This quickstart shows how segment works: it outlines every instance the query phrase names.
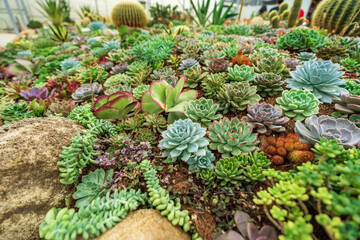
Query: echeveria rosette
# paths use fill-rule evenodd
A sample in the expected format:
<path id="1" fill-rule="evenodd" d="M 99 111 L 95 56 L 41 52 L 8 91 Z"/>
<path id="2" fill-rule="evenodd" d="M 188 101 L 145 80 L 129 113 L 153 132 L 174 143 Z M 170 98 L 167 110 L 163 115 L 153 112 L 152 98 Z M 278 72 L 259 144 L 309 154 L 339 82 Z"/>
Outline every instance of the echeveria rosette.
<path id="1" fill-rule="evenodd" d="M 285 115 L 296 120 L 302 121 L 306 118 L 319 113 L 319 100 L 311 92 L 307 90 L 292 89 L 289 91 L 287 90 L 283 91 L 282 96 L 276 99 L 277 105 L 275 106 L 283 109 Z"/>
<path id="2" fill-rule="evenodd" d="M 271 96 L 272 96 L 283 90 L 282 85 L 283 87 L 284 82 L 280 76 L 273 73 L 261 73 L 263 74 L 258 74 L 255 78 L 252 83 L 253 85 L 257 86 L 257 90 L 260 94 L 262 97 Z"/>
<path id="3" fill-rule="evenodd" d="M 204 69 L 206 70 L 213 73 L 226 72 L 227 72 L 228 67 L 232 66 L 231 65 L 231 63 L 223 58 L 215 58 L 213 59 L 212 59 L 205 61 L 205 65 L 208 66 Z"/>
<path id="4" fill-rule="evenodd" d="M 230 157 L 233 155 L 238 155 L 242 153 L 246 153 L 258 150 L 257 145 L 260 143 L 257 139 L 258 134 L 252 132 L 253 129 L 251 125 L 241 121 L 237 118 L 229 119 L 225 117 L 219 121 L 215 121 L 212 125 L 209 126 L 209 130 L 207 133 L 211 141 L 210 145 L 210 149 L 215 150 L 222 154 L 222 158 Z"/>
<path id="5" fill-rule="evenodd" d="M 235 158 L 226 158 L 218 161 L 216 165 L 215 170 L 216 177 L 220 180 L 221 180 L 220 185 L 224 186 L 228 184 L 237 185 L 241 185 L 241 181 L 243 181 L 246 179 L 243 173 L 244 169 L 240 166 L 240 162 Z"/>
<path id="6" fill-rule="evenodd" d="M 117 121 L 134 115 L 140 111 L 140 104 L 134 97 L 132 93 L 125 91 L 119 91 L 109 95 L 104 95 L 98 98 L 94 104 L 94 115 L 96 118 L 111 121 Z"/>
<path id="7" fill-rule="evenodd" d="M 291 88 L 308 90 L 314 94 L 321 102 L 327 103 L 331 103 L 333 98 L 338 98 L 340 94 L 346 94 L 349 92 L 340 86 L 345 84 L 346 80 L 340 78 L 345 73 L 343 72 L 337 71 L 341 68 L 338 64 L 334 64 L 330 61 L 320 61 L 322 60 L 315 61 L 311 60 L 304 63 L 303 65 L 297 66 L 295 71 L 290 72 L 291 78 L 286 80 L 287 84 L 287 88 Z"/>
<path id="8" fill-rule="evenodd" d="M 178 69 L 181 71 L 187 70 L 188 69 L 194 66 L 199 67 L 200 67 L 200 66 L 199 62 L 192 58 L 187 58 L 189 59 L 182 60 Z"/>
<path id="9" fill-rule="evenodd" d="M 334 98 L 333 101 L 335 104 L 335 110 L 339 112 L 340 113 L 346 114 L 351 114 L 360 113 L 360 97 L 359 95 L 347 94 L 340 94 L 340 99 L 338 99 Z"/>
<path id="10" fill-rule="evenodd" d="M 219 104 L 213 102 L 213 101 L 214 100 L 210 99 L 201 98 L 194 101 L 189 102 L 189 104 L 185 106 L 185 115 L 190 119 L 195 122 L 196 122 L 200 123 L 202 127 L 206 127 L 210 125 L 213 121 L 218 120 L 223 116 L 220 114 L 216 114 L 216 113 L 219 108 Z"/>
<path id="11" fill-rule="evenodd" d="M 247 107 L 248 114 L 241 119 L 252 125 L 252 126 L 258 133 L 268 135 L 274 132 L 284 132 L 286 127 L 282 126 L 291 120 L 287 117 L 282 116 L 282 109 L 274 106 L 270 104 L 264 103 L 256 103 L 251 106 Z"/>
<path id="12" fill-rule="evenodd" d="M 242 66 L 236 65 L 233 67 L 228 68 L 228 79 L 231 80 L 231 83 L 236 82 L 246 81 L 250 82 L 251 81 L 255 78 L 256 74 L 254 74 L 254 68 L 246 65 L 240 65 Z"/>
<path id="13" fill-rule="evenodd" d="M 159 142 L 159 148 L 163 150 L 162 156 L 167 158 L 174 162 L 180 159 L 186 162 L 190 159 L 191 156 L 206 156 L 206 149 L 209 144 L 209 140 L 204 137 L 206 133 L 206 129 L 201 127 L 199 123 L 194 123 L 189 119 L 184 120 L 180 119 L 168 126 L 167 130 L 161 133 L 163 139 Z"/>
<path id="14" fill-rule="evenodd" d="M 76 90 L 72 95 L 74 102 L 83 102 L 91 99 L 91 94 L 93 94 L 93 97 L 97 97 L 101 92 L 102 91 L 102 87 L 100 84 L 96 83 L 92 83 L 91 87 L 90 84 L 86 84 L 76 89 Z"/>
<path id="15" fill-rule="evenodd" d="M 299 136 L 301 141 L 310 145 L 313 146 L 317 143 L 320 143 L 321 138 L 324 137 L 329 140 L 337 139 L 339 145 L 343 145 L 346 149 L 354 147 L 360 143 L 360 129 L 352 122 L 346 119 L 342 118 L 336 118 L 329 116 L 324 116 L 316 117 L 318 116 L 313 116 L 306 119 L 304 124 L 299 121 L 296 122 L 295 127 L 295 131 Z"/>
<path id="16" fill-rule="evenodd" d="M 150 76 L 153 81 L 158 80 L 160 80 L 161 77 L 166 76 L 173 76 L 175 75 L 175 71 L 171 68 L 169 67 L 161 67 L 159 68 L 154 70 L 152 74 Z"/>
<path id="17" fill-rule="evenodd" d="M 187 162 L 189 165 L 189 170 L 192 171 L 196 170 L 197 172 L 201 172 L 206 169 L 208 169 L 212 170 L 214 167 L 212 163 L 215 159 L 214 155 L 207 149 L 206 150 L 206 155 L 204 156 L 191 156 Z"/>
<path id="18" fill-rule="evenodd" d="M 43 99 L 41 100 L 46 100 L 52 97 L 53 97 L 54 94 L 56 89 L 53 89 L 50 93 L 49 90 L 45 87 L 39 89 L 36 87 L 31 88 L 33 89 L 27 90 L 21 90 L 19 94 L 22 97 L 27 101 L 31 101 L 35 99 L 38 100 Z"/>

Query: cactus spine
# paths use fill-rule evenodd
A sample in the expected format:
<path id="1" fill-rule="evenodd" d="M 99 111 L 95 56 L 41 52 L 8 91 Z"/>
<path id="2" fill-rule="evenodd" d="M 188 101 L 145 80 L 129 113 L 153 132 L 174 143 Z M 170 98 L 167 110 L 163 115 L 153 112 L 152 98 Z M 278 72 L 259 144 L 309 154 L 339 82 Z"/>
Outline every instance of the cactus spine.
<path id="1" fill-rule="evenodd" d="M 144 9 L 141 4 L 135 1 L 123 1 L 114 6 L 111 13 L 111 15 L 112 23 L 118 27 L 125 25 L 129 26 L 130 27 L 145 27 L 147 23 L 147 18 L 146 13 Z"/>
<path id="2" fill-rule="evenodd" d="M 288 28 L 290 28 L 294 27 L 297 21 L 299 15 L 300 7 L 301 9 L 302 0 L 294 0 L 293 4 L 291 8 L 290 13 L 288 20 Z"/>
<path id="3" fill-rule="evenodd" d="M 320 27 L 328 30 L 329 32 L 338 34 L 342 32 L 346 28 L 345 34 L 347 35 L 360 36 L 360 29 L 355 29 L 355 22 L 360 23 L 360 14 L 356 15 L 360 8 L 360 0 L 339 0 L 335 1 L 331 0 L 322 0 L 315 10 L 313 15 L 312 24 L 313 27 Z M 349 23 L 353 20 L 351 24 Z"/>

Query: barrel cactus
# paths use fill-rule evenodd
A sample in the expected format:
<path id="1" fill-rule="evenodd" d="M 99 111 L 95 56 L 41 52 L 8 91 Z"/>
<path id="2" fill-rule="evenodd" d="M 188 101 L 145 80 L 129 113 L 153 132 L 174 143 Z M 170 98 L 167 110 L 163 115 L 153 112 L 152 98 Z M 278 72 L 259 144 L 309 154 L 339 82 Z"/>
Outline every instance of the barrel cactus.
<path id="1" fill-rule="evenodd" d="M 336 0 L 338 1 L 330 0 L 322 0 L 316 8 L 313 14 L 312 21 L 312 26 L 320 27 L 326 29 L 330 32 L 338 34 L 342 32 L 347 26 L 351 20 L 357 13 L 360 8 L 360 0 Z M 360 29 L 355 26 L 356 25 L 352 24 L 345 32 L 346 35 L 360 36 Z M 358 14 L 352 22 L 355 23 L 360 21 L 360 14 Z"/>
<path id="2" fill-rule="evenodd" d="M 114 6 L 111 13 L 111 15 L 112 23 L 118 27 L 124 26 L 124 25 L 132 27 L 145 27 L 147 23 L 147 16 L 145 10 L 141 4 L 136 1 L 123 1 Z"/>

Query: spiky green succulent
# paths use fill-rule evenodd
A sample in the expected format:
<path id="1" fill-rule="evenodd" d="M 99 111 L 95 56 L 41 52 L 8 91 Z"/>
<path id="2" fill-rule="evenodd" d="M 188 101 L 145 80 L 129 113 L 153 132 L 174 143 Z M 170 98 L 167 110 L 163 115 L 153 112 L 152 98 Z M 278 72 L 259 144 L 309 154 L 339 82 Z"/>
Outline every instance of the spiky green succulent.
<path id="1" fill-rule="evenodd" d="M 237 118 L 229 119 L 225 117 L 219 121 L 215 121 L 212 125 L 209 126 L 208 136 L 211 140 L 210 149 L 215 150 L 222 154 L 223 158 L 230 157 L 233 155 L 238 155 L 242 153 L 246 153 L 254 151 L 258 149 L 257 146 L 260 143 L 257 139 L 257 134 L 252 133 L 252 129 L 251 125 L 241 121 Z"/>
<path id="2" fill-rule="evenodd" d="M 160 80 L 161 77 L 168 76 L 174 76 L 175 74 L 175 72 L 172 68 L 168 67 L 161 67 L 159 68 L 154 70 L 152 74 L 150 76 L 153 81 Z"/>
<path id="3" fill-rule="evenodd" d="M 242 168 L 241 167 L 239 162 L 236 158 L 232 157 L 228 158 L 222 159 L 216 163 L 215 170 L 216 177 L 221 181 L 220 185 L 224 186 L 228 184 L 235 185 L 241 185 L 241 182 L 245 180 L 246 179 L 244 175 L 243 174 L 244 169 Z"/>
<path id="4" fill-rule="evenodd" d="M 255 77 L 256 76 L 254 73 L 254 69 L 255 68 L 244 65 L 238 66 L 240 65 L 236 65 L 233 67 L 229 67 L 228 70 L 228 79 L 229 79 L 231 83 L 238 82 L 248 81 L 248 82 L 252 81 Z"/>
<path id="5" fill-rule="evenodd" d="M 360 64 L 354 59 L 348 57 L 348 58 L 341 60 L 340 65 L 341 63 L 341 66 L 345 68 L 347 71 L 352 72 L 356 72 L 354 73 L 360 72 Z"/>
<path id="6" fill-rule="evenodd" d="M 289 91 L 287 90 L 283 91 L 282 96 L 276 99 L 277 104 L 276 106 L 282 108 L 285 115 L 296 120 L 301 121 L 308 117 L 319 113 L 319 106 L 320 102 L 311 92 L 307 90 L 292 89 Z"/>
<path id="7" fill-rule="evenodd" d="M 315 53 L 305 52 L 300 52 L 298 56 L 297 55 L 297 59 L 303 62 L 309 61 L 312 60 L 316 60 L 316 55 Z"/>
<path id="8" fill-rule="evenodd" d="M 204 92 L 205 92 L 205 96 L 209 97 L 210 98 L 216 98 L 217 95 L 220 91 L 222 87 L 225 83 L 226 75 L 226 73 L 219 73 L 215 74 L 211 74 L 206 76 L 208 77 L 204 79 L 201 85 Z"/>
<path id="9" fill-rule="evenodd" d="M 257 86 L 258 91 L 262 97 L 272 96 L 283 90 L 283 88 L 282 87 L 285 81 L 282 80 L 281 76 L 277 75 L 273 73 L 263 73 L 257 75 L 252 83 L 253 85 Z"/>
<path id="10" fill-rule="evenodd" d="M 352 80 L 347 80 L 345 84 L 341 87 L 343 87 L 347 90 L 348 90 L 350 94 L 360 95 L 360 84 Z"/>
<path id="11" fill-rule="evenodd" d="M 1 118 L 4 120 L 5 124 L 11 123 L 26 118 L 30 118 L 34 117 L 34 115 L 32 111 L 29 111 L 28 106 L 28 104 L 24 103 L 22 104 L 14 104 L 9 106 L 1 112 Z"/>
<path id="12" fill-rule="evenodd" d="M 348 91 L 340 86 L 346 83 L 346 81 L 339 78 L 345 73 L 338 71 L 340 67 L 338 64 L 334 64 L 330 61 L 320 61 L 322 60 L 315 61 L 311 60 L 306 62 L 301 66 L 297 66 L 296 71 L 292 71 L 290 74 L 292 77 L 286 80 L 288 88 L 292 88 L 309 90 L 311 92 L 322 102 L 327 103 L 331 103 L 333 98 L 338 98 L 341 93 L 348 93 Z"/>
<path id="13" fill-rule="evenodd" d="M 184 87 L 196 88 L 198 85 L 200 83 L 205 79 L 208 74 L 208 72 L 206 72 L 202 73 L 201 67 L 198 67 L 194 66 L 192 67 L 187 69 L 183 72 L 184 76 L 185 74 L 186 80 Z"/>
<path id="14" fill-rule="evenodd" d="M 157 137 L 153 131 L 151 129 L 147 128 L 141 128 L 135 132 L 134 139 L 141 142 L 147 142 L 151 144 L 154 144 L 156 141 Z"/>
<path id="15" fill-rule="evenodd" d="M 189 59 L 182 60 L 178 69 L 181 71 L 187 70 L 188 69 L 194 66 L 199 67 L 200 67 L 200 66 L 199 62 L 192 58 L 187 58 Z"/>
<path id="16" fill-rule="evenodd" d="M 145 121 L 144 126 L 146 126 L 152 128 L 154 132 L 162 132 L 167 126 L 167 122 L 165 118 L 161 115 L 154 113 L 150 113 L 145 116 Z"/>
<path id="17" fill-rule="evenodd" d="M 197 122 L 201 124 L 201 126 L 207 128 L 213 121 L 218 120 L 223 116 L 220 114 L 216 114 L 217 111 L 219 107 L 219 104 L 215 103 L 215 105 L 212 99 L 206 99 L 202 97 L 202 98 L 190 102 L 185 108 L 185 115 L 190 119 L 195 122 Z"/>
<path id="18" fill-rule="evenodd" d="M 179 159 L 183 161 L 188 161 L 191 155 L 200 156 L 205 156 L 207 147 L 210 141 L 205 137 L 206 129 L 201 127 L 199 123 L 194 123 L 189 119 L 184 120 L 180 119 L 169 125 L 167 130 L 162 133 L 162 139 L 159 144 L 160 149 L 164 150 L 162 156 L 167 158 L 174 162 Z"/>
<path id="19" fill-rule="evenodd" d="M 256 95 L 257 90 L 257 86 L 252 86 L 247 82 L 237 82 L 233 84 L 227 84 L 223 87 L 221 89 L 217 96 L 220 106 L 219 110 L 222 110 L 224 114 L 228 113 L 230 111 L 234 112 L 243 110 L 249 105 L 251 105 L 259 101 L 261 98 L 257 93 Z"/>
<path id="20" fill-rule="evenodd" d="M 149 85 L 142 84 L 140 85 L 136 88 L 133 90 L 133 94 L 135 98 L 135 99 L 140 100 L 141 100 L 142 95 L 147 91 L 151 88 L 150 87 Z"/>

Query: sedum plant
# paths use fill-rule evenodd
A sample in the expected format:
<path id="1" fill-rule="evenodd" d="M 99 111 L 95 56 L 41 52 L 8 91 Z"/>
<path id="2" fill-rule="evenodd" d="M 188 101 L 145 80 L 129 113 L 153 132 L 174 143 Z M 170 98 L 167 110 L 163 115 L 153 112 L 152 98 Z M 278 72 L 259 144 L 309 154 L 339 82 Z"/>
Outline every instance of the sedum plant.
<path id="1" fill-rule="evenodd" d="M 186 81 L 184 87 L 196 88 L 198 85 L 200 83 L 207 77 L 208 73 L 206 72 L 202 73 L 201 67 L 198 67 L 194 66 L 190 68 L 189 68 L 182 73 L 186 76 Z"/>
<path id="2" fill-rule="evenodd" d="M 140 104 L 134 97 L 130 92 L 123 91 L 119 91 L 109 95 L 104 95 L 98 98 L 94 104 L 94 116 L 99 119 L 110 121 L 117 121 L 131 116 L 136 114 L 140 109 Z"/>
<path id="3" fill-rule="evenodd" d="M 306 62 L 302 65 L 296 67 L 296 71 L 292 71 L 290 74 L 292 77 L 286 80 L 288 88 L 292 88 L 309 90 L 311 92 L 322 102 L 327 103 L 331 103 L 333 98 L 337 98 L 342 93 L 348 93 L 348 91 L 340 86 L 346 83 L 346 81 L 340 78 L 344 73 L 338 71 L 340 66 L 336 64 L 335 65 L 330 61 L 320 61 L 322 60 L 315 61 L 311 60 Z"/>
<path id="4" fill-rule="evenodd" d="M 288 33 L 282 36 L 280 36 L 276 44 L 277 48 L 281 49 L 285 49 L 289 50 L 302 52 L 303 51 L 310 50 L 316 53 L 316 49 L 324 45 L 325 43 L 325 37 L 321 34 L 320 34 L 318 30 L 314 29 L 304 28 L 295 28 L 297 29 L 293 29 Z"/>
<path id="5" fill-rule="evenodd" d="M 192 155 L 197 156 L 206 156 L 206 149 L 209 143 L 208 139 L 204 137 L 206 134 L 206 129 L 201 127 L 199 123 L 194 123 L 189 119 L 184 120 L 180 119 L 168 126 L 167 130 L 161 133 L 163 139 L 159 142 L 159 148 L 163 150 L 162 156 L 167 158 L 173 162 L 177 161 L 179 159 L 186 162 L 189 160 Z"/>
<path id="6" fill-rule="evenodd" d="M 215 105 L 212 99 L 206 99 L 202 97 L 202 98 L 192 101 L 187 105 L 185 107 L 185 112 L 184 112 L 187 117 L 193 121 L 196 122 L 200 123 L 201 126 L 207 128 L 213 121 L 218 120 L 223 116 L 220 114 L 216 114 L 217 111 L 219 107 L 219 104 L 215 103 Z"/>
<path id="7" fill-rule="evenodd" d="M 263 134 L 269 135 L 273 132 L 285 132 L 285 127 L 283 126 L 291 120 L 287 117 L 285 117 L 281 114 L 283 113 L 281 108 L 274 107 L 274 106 L 270 104 L 264 103 L 256 103 L 250 106 L 248 106 L 247 110 L 248 114 L 241 119 L 250 124 L 258 133 Z"/>
<path id="8" fill-rule="evenodd" d="M 228 68 L 228 79 L 229 79 L 231 83 L 238 82 L 246 81 L 250 82 L 251 81 L 255 78 L 254 69 L 253 67 L 250 67 L 246 65 L 240 65 L 242 66 L 236 65 L 233 67 Z"/>
<path id="9" fill-rule="evenodd" d="M 258 91 L 262 97 L 272 96 L 283 90 L 283 88 L 282 87 L 285 81 L 282 80 L 281 76 L 277 75 L 273 73 L 263 73 L 257 75 L 252 83 L 256 86 Z"/>
<path id="10" fill-rule="evenodd" d="M 209 130 L 207 133 L 211 141 L 210 145 L 210 149 L 215 150 L 222 154 L 222 158 L 230 157 L 233 155 L 238 155 L 242 153 L 246 153 L 254 151 L 258 149 L 256 146 L 260 143 L 257 139 L 257 134 L 252 133 L 252 126 L 244 122 L 241 122 L 238 118 L 234 118 L 230 120 L 225 117 L 222 120 L 216 121 L 211 125 L 209 126 Z"/>
<path id="11" fill-rule="evenodd" d="M 296 120 L 301 121 L 308 117 L 319 113 L 319 100 L 312 93 L 307 90 L 292 89 L 289 91 L 287 90 L 283 91 L 282 96 L 276 99 L 277 104 L 276 107 L 280 107 L 284 112 L 285 115 Z"/>
<path id="12" fill-rule="evenodd" d="M 359 144 L 360 144 L 360 129 L 353 123 L 346 119 L 342 118 L 336 118 L 329 116 L 324 116 L 316 117 L 318 116 L 313 116 L 306 119 L 304 124 L 299 121 L 296 122 L 295 127 L 295 131 L 299 136 L 302 141 L 309 144 L 309 145 L 313 146 L 317 143 L 320 143 L 321 138 L 324 137 L 328 140 L 336 139 L 338 142 L 338 144 L 343 146 L 346 148 L 352 148 Z"/>
<path id="13" fill-rule="evenodd" d="M 220 91 L 222 87 L 225 83 L 226 74 L 224 73 L 220 73 L 214 74 L 210 73 L 212 74 L 206 76 L 208 77 L 204 79 L 201 85 L 204 92 L 205 92 L 205 96 L 209 97 L 210 98 L 216 98 L 216 96 Z"/>
<path id="14" fill-rule="evenodd" d="M 230 111 L 234 112 L 243 110 L 249 105 L 251 105 L 259 101 L 261 98 L 256 92 L 257 89 L 256 86 L 252 86 L 247 82 L 237 82 L 233 84 L 227 84 L 223 87 L 221 89 L 217 96 L 220 106 L 219 110 L 222 110 L 224 114 L 228 113 Z"/>
<path id="15" fill-rule="evenodd" d="M 347 90 L 348 90 L 350 94 L 359 95 L 360 95 L 360 84 L 355 81 L 351 80 L 347 80 L 345 84 L 341 86 L 343 87 Z"/>

